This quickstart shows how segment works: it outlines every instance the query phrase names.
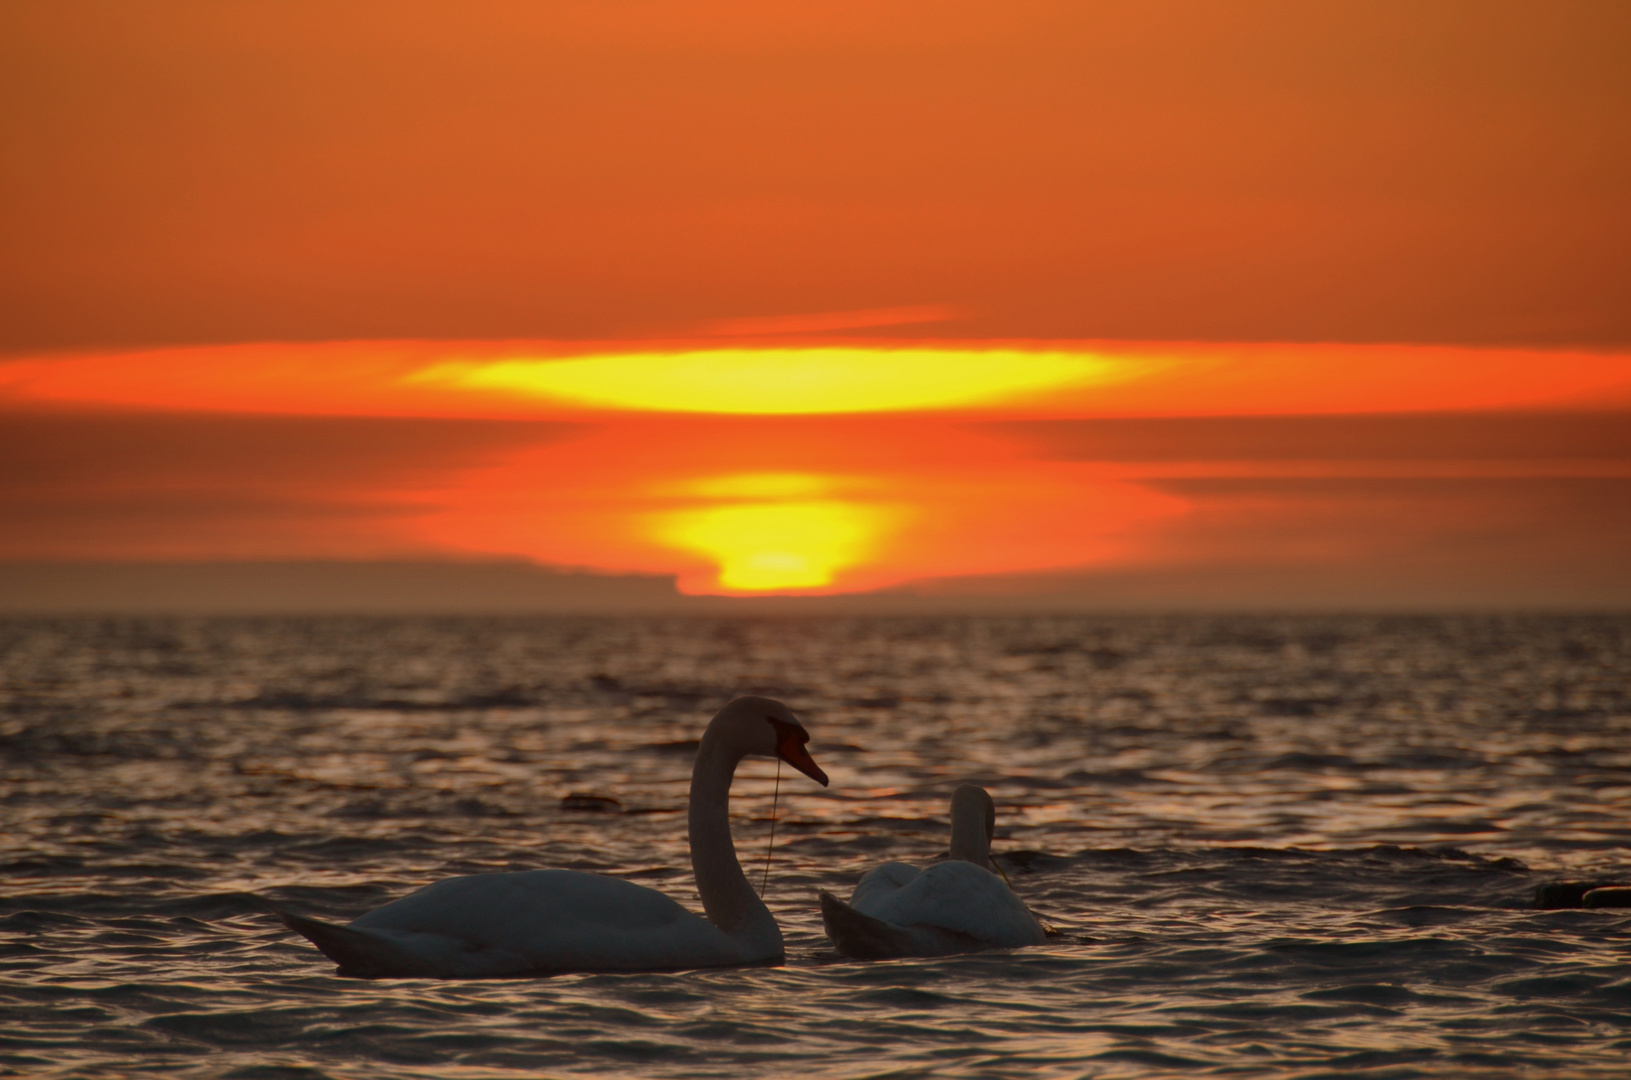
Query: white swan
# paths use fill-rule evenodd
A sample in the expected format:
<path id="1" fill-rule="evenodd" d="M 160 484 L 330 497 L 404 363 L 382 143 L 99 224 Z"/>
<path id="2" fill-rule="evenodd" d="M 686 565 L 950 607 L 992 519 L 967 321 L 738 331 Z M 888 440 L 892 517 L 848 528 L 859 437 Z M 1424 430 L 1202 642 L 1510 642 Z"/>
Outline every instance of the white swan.
<path id="1" fill-rule="evenodd" d="M 779 757 L 824 786 L 829 780 L 807 752 L 808 734 L 781 702 L 746 696 L 729 702 L 710 722 L 699 744 L 690 787 L 688 830 L 693 870 L 707 918 L 699 917 L 660 892 L 617 878 L 563 869 L 480 874 L 442 880 L 370 912 L 343 926 L 278 912 L 286 925 L 307 937 L 348 976 L 458 978 L 533 975 L 580 971 L 643 971 L 780 963 L 784 958 L 782 937 L 774 918 L 746 880 L 735 853 L 728 818 L 728 792 L 739 760 L 748 755 Z"/>
<path id="2" fill-rule="evenodd" d="M 951 858 L 921 870 L 900 862 L 885 863 L 865 874 L 847 904 L 823 889 L 819 895 L 827 935 L 842 954 L 863 959 L 939 955 L 1040 944 L 1047 939 L 1044 928 L 1008 885 L 989 870 L 989 844 L 994 831 L 995 807 L 988 793 L 978 785 L 959 785 L 951 800 Z"/>

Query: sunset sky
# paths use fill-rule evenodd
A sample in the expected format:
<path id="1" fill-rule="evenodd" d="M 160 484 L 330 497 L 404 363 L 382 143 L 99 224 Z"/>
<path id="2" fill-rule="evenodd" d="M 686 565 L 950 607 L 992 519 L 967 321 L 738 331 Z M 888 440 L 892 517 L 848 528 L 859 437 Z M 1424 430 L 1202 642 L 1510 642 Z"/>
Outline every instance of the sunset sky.
<path id="1" fill-rule="evenodd" d="M 0 10 L 0 560 L 22 563 L 509 559 L 609 573 L 674 575 L 683 594 L 901 593 L 1171 605 L 1625 607 L 1631 590 L 1631 4 L 1553 2 L 719 3 L 14 1 Z"/>

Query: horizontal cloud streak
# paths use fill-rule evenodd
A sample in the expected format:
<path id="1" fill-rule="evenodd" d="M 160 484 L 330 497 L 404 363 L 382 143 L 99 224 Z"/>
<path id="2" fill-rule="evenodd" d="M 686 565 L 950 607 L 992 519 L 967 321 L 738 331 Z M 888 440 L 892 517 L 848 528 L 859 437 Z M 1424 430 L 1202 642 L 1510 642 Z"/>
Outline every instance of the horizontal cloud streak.
<path id="1" fill-rule="evenodd" d="M 1631 546 L 1631 414 L 1609 412 L 1187 417 L 969 422 L 954 416 L 737 417 L 625 414 L 590 424 L 421 419 L 63 412 L 9 413 L 0 428 L 0 559 L 520 558 L 535 563 L 679 578 L 685 592 L 909 590 L 937 596 L 1027 594 L 1037 603 L 1171 603 L 1234 596 L 1241 603 L 1351 598 L 1369 574 L 1400 604 L 1416 595 L 1530 603 L 1631 603 L 1623 553 Z M 1280 582 L 1255 599 L 1242 593 L 1245 581 Z"/>
<path id="2" fill-rule="evenodd" d="M 603 343 L 382 341 L 326 343 L 275 343 L 0 360 L 0 403 L 289 414 L 566 419 L 588 415 L 652 412 L 784 415 L 935 412 L 1034 418 L 1346 414 L 1516 409 L 1631 408 L 1631 354 L 1385 345 L 1143 343 L 1139 342 L 901 343 L 858 342 L 721 348 L 717 344 L 630 342 Z"/>

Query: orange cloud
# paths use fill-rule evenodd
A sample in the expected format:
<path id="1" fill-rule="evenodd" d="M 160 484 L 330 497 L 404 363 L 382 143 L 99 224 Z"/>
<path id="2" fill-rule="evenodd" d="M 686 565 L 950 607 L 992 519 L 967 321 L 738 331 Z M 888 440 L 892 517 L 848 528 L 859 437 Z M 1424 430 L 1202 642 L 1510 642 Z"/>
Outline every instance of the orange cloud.
<path id="1" fill-rule="evenodd" d="M 660 412 L 799 414 L 921 411 L 1060 416 L 1257 415 L 1619 406 L 1631 404 L 1631 353 L 1387 345 L 1219 345 L 1143 343 L 869 343 L 735 347 L 696 344 L 355 342 L 324 344 L 264 344 L 0 360 L 0 402 L 297 414 L 552 418 L 589 413 Z"/>

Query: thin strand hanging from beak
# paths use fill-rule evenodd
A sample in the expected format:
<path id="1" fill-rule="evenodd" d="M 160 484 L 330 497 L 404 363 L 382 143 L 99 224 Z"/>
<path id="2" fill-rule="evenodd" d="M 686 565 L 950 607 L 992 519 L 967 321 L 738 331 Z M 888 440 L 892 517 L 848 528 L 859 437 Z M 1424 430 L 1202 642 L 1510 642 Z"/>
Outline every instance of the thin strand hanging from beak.
<path id="1" fill-rule="evenodd" d="M 777 816 L 777 807 L 779 799 L 779 782 L 781 766 L 781 761 L 778 757 L 775 784 L 773 791 L 773 802 L 770 833 L 761 885 L 760 896 L 763 900 L 767 890 L 769 868 L 772 854 Z"/>

